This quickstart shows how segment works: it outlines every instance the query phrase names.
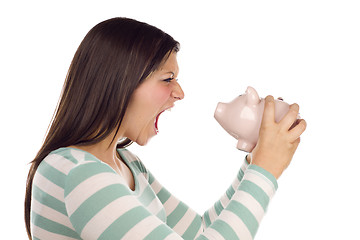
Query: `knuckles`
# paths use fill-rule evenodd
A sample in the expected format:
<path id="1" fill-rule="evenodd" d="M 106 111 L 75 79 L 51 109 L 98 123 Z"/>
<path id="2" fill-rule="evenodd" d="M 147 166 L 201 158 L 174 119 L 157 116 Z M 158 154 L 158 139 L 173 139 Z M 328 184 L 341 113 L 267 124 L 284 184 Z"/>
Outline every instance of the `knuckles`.
<path id="1" fill-rule="evenodd" d="M 300 108 L 298 104 L 297 103 L 293 103 L 295 104 L 290 105 L 290 110 L 296 113 L 297 115 L 298 113 Z"/>
<path id="2" fill-rule="evenodd" d="M 272 95 L 268 95 L 267 97 L 266 95 L 265 101 L 268 103 L 273 103 L 274 101 L 274 97 Z"/>

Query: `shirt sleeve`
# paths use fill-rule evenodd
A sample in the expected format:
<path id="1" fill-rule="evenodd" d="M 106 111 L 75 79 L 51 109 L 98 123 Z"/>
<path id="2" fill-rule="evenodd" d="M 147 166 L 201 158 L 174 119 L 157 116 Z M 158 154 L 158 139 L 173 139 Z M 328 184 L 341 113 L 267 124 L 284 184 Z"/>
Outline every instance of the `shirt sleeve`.
<path id="1" fill-rule="evenodd" d="M 265 213 L 270 200 L 276 192 L 277 187 L 277 182 L 273 175 L 260 167 L 248 164 L 245 157 L 244 162 L 232 184 L 218 201 L 201 216 L 165 189 L 154 177 L 151 172 L 147 171 L 149 183 L 164 206 L 167 217 L 167 224 L 184 239 L 253 239 L 257 231 L 259 224 Z"/>
<path id="2" fill-rule="evenodd" d="M 156 192 L 158 197 L 163 204 L 167 215 L 166 224 L 148 211 L 130 191 L 123 179 L 107 165 L 100 162 L 87 162 L 79 165 L 71 170 L 66 178 L 64 193 L 66 210 L 75 231 L 84 239 L 104 239 L 108 240 L 117 239 L 171 240 L 186 239 L 252 239 L 269 202 L 277 187 L 272 176 L 263 169 L 253 165 L 248 166 L 244 173 L 238 186 L 234 185 L 234 194 L 230 189 L 225 194 L 228 201 L 219 200 L 215 205 L 216 216 L 209 216 L 210 222 L 205 221 L 206 213 L 201 217 L 183 203 L 179 201 L 157 182 L 149 171 L 147 175 L 149 182 Z"/>
<path id="3" fill-rule="evenodd" d="M 237 174 L 236 178 L 234 179 L 232 183 L 226 191 L 218 201 L 210 208 L 205 212 L 203 217 L 205 226 L 208 227 L 219 215 L 224 208 L 226 208 L 232 197 L 238 188 L 243 178 L 244 174 L 247 169 L 249 165 L 245 156 L 245 158 L 241 167 Z"/>

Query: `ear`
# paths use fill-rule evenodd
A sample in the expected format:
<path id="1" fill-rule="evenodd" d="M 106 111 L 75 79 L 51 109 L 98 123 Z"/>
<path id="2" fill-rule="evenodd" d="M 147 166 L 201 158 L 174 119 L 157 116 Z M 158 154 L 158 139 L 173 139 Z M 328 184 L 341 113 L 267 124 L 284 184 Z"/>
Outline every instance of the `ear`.
<path id="1" fill-rule="evenodd" d="M 248 105 L 255 105 L 260 103 L 260 99 L 258 95 L 258 94 L 255 89 L 249 86 L 246 91 L 247 106 Z"/>

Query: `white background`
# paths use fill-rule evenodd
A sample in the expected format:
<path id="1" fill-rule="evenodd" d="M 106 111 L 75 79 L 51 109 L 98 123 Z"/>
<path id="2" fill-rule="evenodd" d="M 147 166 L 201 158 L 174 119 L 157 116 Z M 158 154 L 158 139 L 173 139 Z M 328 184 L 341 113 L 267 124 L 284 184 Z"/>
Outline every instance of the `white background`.
<path id="1" fill-rule="evenodd" d="M 81 40 L 94 25 L 106 19 L 117 16 L 124 16 L 147 22 L 164 30 L 181 43 L 181 50 L 178 55 L 180 70 L 179 80 L 186 95 L 184 100 L 177 103 L 173 111 L 164 113 L 159 120 L 159 133 L 146 147 L 139 147 L 134 144 L 129 148 L 135 152 L 163 185 L 197 211 L 201 213 L 213 204 L 226 190 L 236 175 L 245 154 L 235 149 L 236 141 L 223 130 L 214 119 L 213 114 L 218 101 L 227 102 L 245 91 L 247 86 L 254 86 L 262 97 L 270 94 L 283 97 L 289 103 L 297 102 L 300 106 L 301 116 L 307 120 L 308 127 L 292 163 L 279 180 L 279 188 L 259 229 L 256 239 L 360 239 L 359 227 L 360 203 L 359 184 L 359 112 L 360 46 L 360 1 L 305 0 L 299 1 L 131 1 L 34 1 L 9 1 L 0 5 L 0 49 L 1 154 L 1 235 L 11 239 L 26 239 L 23 217 L 23 201 L 26 177 L 30 162 L 40 147 L 55 108 L 71 60 Z"/>

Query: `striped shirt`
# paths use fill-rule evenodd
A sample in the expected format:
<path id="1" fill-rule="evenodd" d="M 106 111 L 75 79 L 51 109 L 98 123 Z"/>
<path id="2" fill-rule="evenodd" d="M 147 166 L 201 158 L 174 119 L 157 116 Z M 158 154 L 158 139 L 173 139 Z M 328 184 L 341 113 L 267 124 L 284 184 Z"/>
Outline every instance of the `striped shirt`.
<path id="1" fill-rule="evenodd" d="M 31 228 L 33 239 L 50 239 L 54 240 L 73 239 L 103 239 L 107 240 L 118 239 L 170 240 L 183 239 L 240 239 L 245 240 L 254 238 L 260 222 L 266 211 L 268 205 L 277 188 L 277 181 L 269 172 L 255 165 L 249 165 L 245 161 L 232 184 L 217 202 L 201 216 L 168 192 L 153 176 L 136 156 L 126 149 L 118 149 L 119 154 L 133 173 L 135 184 L 134 191 L 129 188 L 122 176 L 118 174 L 108 165 L 86 151 L 72 148 L 61 148 L 52 152 L 41 162 L 34 177 L 32 195 L 31 218 Z"/>

